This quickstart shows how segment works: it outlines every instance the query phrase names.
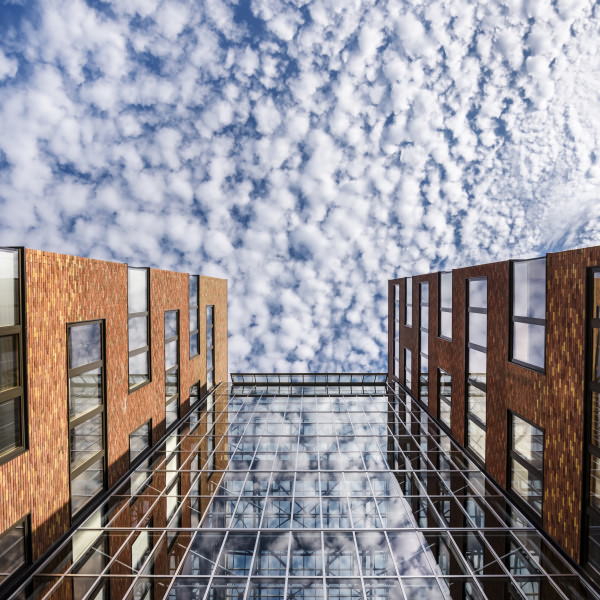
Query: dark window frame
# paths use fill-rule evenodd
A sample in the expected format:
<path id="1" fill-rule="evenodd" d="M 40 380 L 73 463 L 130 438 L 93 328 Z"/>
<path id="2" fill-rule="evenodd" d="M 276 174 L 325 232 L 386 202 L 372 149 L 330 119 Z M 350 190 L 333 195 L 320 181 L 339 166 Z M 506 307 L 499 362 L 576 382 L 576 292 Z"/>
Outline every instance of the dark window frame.
<path id="1" fill-rule="evenodd" d="M 507 488 L 511 498 L 520 509 L 531 519 L 540 526 L 542 520 L 544 507 L 544 471 L 546 444 L 546 433 L 545 429 L 515 411 L 508 409 L 507 437 Z M 520 454 L 513 447 L 513 416 L 516 417 L 529 425 L 541 431 L 543 435 L 542 467 L 540 470 L 532 465 Z M 513 459 L 529 472 L 539 475 L 542 486 L 542 492 L 541 509 L 539 513 L 521 496 L 513 489 L 512 464 Z"/>
<path id="2" fill-rule="evenodd" d="M 127 324 L 128 346 L 128 394 L 132 393 L 142 388 L 152 382 L 152 354 L 151 349 L 152 345 L 151 340 L 151 304 L 150 300 L 151 280 L 151 269 L 148 267 L 130 267 L 128 264 L 128 278 L 130 269 L 141 270 L 145 270 L 147 273 L 146 305 L 148 310 L 136 313 L 129 313 L 129 293 L 127 293 Z M 147 346 L 135 349 L 131 351 L 129 347 L 129 322 L 130 318 L 139 317 L 146 316 L 147 326 L 146 324 L 147 334 Z M 129 358 L 146 352 L 147 353 L 148 369 L 148 378 L 145 380 L 134 385 L 129 385 Z"/>
<path id="3" fill-rule="evenodd" d="M 194 308 L 196 311 L 196 319 L 197 329 L 191 331 L 190 321 L 188 317 L 189 337 L 189 359 L 201 355 L 200 340 L 200 276 L 190 274 L 188 277 L 188 286 L 189 314 Z M 196 278 L 196 293 L 195 304 L 193 303 L 189 293 L 190 291 L 189 283 L 192 278 Z M 192 343 L 192 336 L 196 335 L 197 352 L 194 354 L 191 353 Z"/>
<path id="4" fill-rule="evenodd" d="M 69 481 L 70 514 L 71 522 L 86 512 L 91 503 L 107 489 L 108 479 L 108 462 L 107 457 L 108 437 L 106 378 L 106 326 L 105 319 L 93 319 L 85 321 L 71 322 L 66 324 L 67 374 L 67 398 L 66 407 L 68 431 Z M 69 385 L 70 378 L 97 368 L 101 368 L 101 377 L 100 381 L 102 386 L 101 405 L 73 419 L 70 416 Z M 102 414 L 102 449 L 78 466 L 75 470 L 71 470 L 71 429 L 97 415 Z M 72 328 L 93 323 L 100 323 L 100 360 L 73 368 L 69 367 L 70 355 L 70 340 L 69 333 Z M 98 460 L 102 460 L 103 474 L 101 488 L 73 513 L 72 507 L 72 481 Z"/>
<path id="5" fill-rule="evenodd" d="M 452 341 L 452 335 L 449 337 L 442 335 L 441 329 L 442 325 L 442 312 L 449 313 L 451 317 L 451 330 L 452 332 L 453 320 L 453 295 L 452 291 L 453 285 L 453 271 L 442 271 L 438 273 L 438 326 L 437 337 L 447 341 Z M 450 282 L 451 302 L 450 308 L 444 307 L 442 305 L 442 276 L 448 274 L 449 274 L 451 278 Z"/>
<path id="6" fill-rule="evenodd" d="M 181 322 L 179 309 L 164 310 L 163 328 L 164 346 L 164 362 L 165 384 L 165 424 L 168 428 L 166 421 L 167 408 L 173 403 L 176 403 L 177 409 L 177 417 L 174 423 L 180 418 L 181 414 L 180 398 L 181 394 L 181 363 L 180 340 L 180 332 Z M 177 365 L 167 368 L 166 363 L 166 348 L 168 343 L 176 340 L 177 358 Z M 167 313 L 176 313 L 176 335 L 166 338 L 166 319 Z M 167 375 L 172 372 L 177 372 L 177 392 L 173 395 L 167 398 Z"/>
<path id="7" fill-rule="evenodd" d="M 508 348 L 508 361 L 513 364 L 540 373 L 545 373 L 547 360 L 546 343 L 548 312 L 548 288 L 547 265 L 547 256 L 527 259 L 515 259 L 509 261 L 509 325 Z M 545 281 L 545 318 L 523 317 L 514 315 L 514 264 L 536 260 L 540 260 L 545 259 L 546 274 Z M 544 365 L 541 367 L 513 358 L 514 323 L 523 323 L 544 326 Z"/>
<path id="8" fill-rule="evenodd" d="M 1 247 L 1 250 L 17 252 L 18 276 L 19 280 L 17 288 L 19 296 L 18 301 L 18 308 L 19 324 L 0 327 L 0 336 L 7 336 L 16 335 L 18 344 L 17 355 L 19 366 L 18 370 L 19 384 L 0 393 L 0 404 L 8 403 L 19 399 L 19 413 L 20 442 L 19 444 L 0 453 L 0 466 L 29 450 L 28 411 L 26 348 L 27 341 L 26 332 L 26 285 L 25 256 L 24 247 Z"/>
<path id="9" fill-rule="evenodd" d="M 32 561 L 31 518 L 31 514 L 27 514 L 17 520 L 0 533 L 0 547 L 3 547 L 3 538 L 8 532 L 10 530 L 23 524 L 23 534 L 24 560 L 22 567 L 28 566 Z M 20 568 L 17 569 L 8 574 L 2 581 L 0 578 L 0 588 L 3 588 L 8 585 L 11 581 L 15 581 L 16 576 L 19 572 Z"/>

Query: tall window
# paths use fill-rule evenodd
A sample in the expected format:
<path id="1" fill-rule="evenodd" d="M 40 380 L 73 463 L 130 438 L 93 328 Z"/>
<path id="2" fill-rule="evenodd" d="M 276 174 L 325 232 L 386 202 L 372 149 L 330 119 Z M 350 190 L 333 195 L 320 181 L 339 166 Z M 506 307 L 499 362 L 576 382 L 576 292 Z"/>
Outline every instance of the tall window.
<path id="1" fill-rule="evenodd" d="M 405 278 L 405 319 L 404 321 L 406 326 L 412 326 L 412 277 Z"/>
<path id="2" fill-rule="evenodd" d="M 429 284 L 425 282 L 420 284 L 420 300 L 419 323 L 420 340 L 419 367 L 419 399 L 427 405 L 428 399 L 429 371 L 428 364 L 428 340 L 429 332 L 428 328 L 429 318 Z"/>
<path id="3" fill-rule="evenodd" d="M 130 468 L 134 466 L 139 456 L 151 446 L 151 437 L 152 433 L 151 424 L 149 420 L 129 435 L 129 460 Z M 131 477 L 131 494 L 133 495 L 141 489 L 149 475 L 149 471 L 151 464 L 151 459 L 147 458 L 137 471 L 134 472 Z"/>
<path id="4" fill-rule="evenodd" d="M 13 574 L 29 562 L 29 535 L 28 518 L 21 520 L 0 534 L 0 586 Z"/>
<path id="5" fill-rule="evenodd" d="M 23 305 L 21 297 L 22 265 L 20 251 L 16 249 L 1 249 L 0 254 L 0 461 L 8 458 L 24 448 L 26 443 L 25 426 L 24 377 L 23 362 L 24 358 L 23 347 Z"/>
<path id="6" fill-rule="evenodd" d="M 211 390 L 214 385 L 215 381 L 215 376 L 214 372 L 215 368 L 214 343 L 214 306 L 210 305 L 206 307 L 206 374 L 207 390 Z"/>
<path id="7" fill-rule="evenodd" d="M 71 513 L 75 514 L 103 489 L 105 484 L 105 438 L 104 434 L 105 420 L 103 327 L 103 321 L 94 321 L 74 324 L 68 327 L 68 382 L 71 500 Z"/>
<path id="8" fill-rule="evenodd" d="M 588 320 L 588 333 L 589 345 L 587 351 L 587 387 L 588 435 L 588 461 L 587 486 L 588 490 L 587 517 L 587 560 L 600 570 L 600 267 L 592 269 L 589 292 L 590 299 L 590 312 Z"/>
<path id="9" fill-rule="evenodd" d="M 448 339 L 452 338 L 452 272 L 441 272 L 439 279 L 439 336 Z"/>
<path id="10" fill-rule="evenodd" d="M 189 339 L 190 343 L 189 350 L 190 358 L 199 354 L 199 321 L 198 317 L 199 305 L 199 276 L 190 274 L 189 279 Z"/>
<path id="11" fill-rule="evenodd" d="M 400 379 L 400 334 L 401 312 L 400 284 L 394 284 L 394 350 L 395 358 L 394 373 L 397 378 Z"/>
<path id="12" fill-rule="evenodd" d="M 165 311 L 164 320 L 165 360 L 165 393 L 166 415 L 166 427 L 168 427 L 177 420 L 178 416 L 179 380 L 179 313 L 177 310 Z"/>
<path id="13" fill-rule="evenodd" d="M 510 448 L 509 452 L 510 470 L 510 489 L 523 499 L 539 516 L 542 512 L 543 482 L 543 469 L 544 435 L 543 431 L 514 414 L 510 414 Z"/>
<path id="14" fill-rule="evenodd" d="M 412 384 L 412 353 L 409 349 L 405 348 L 404 351 L 404 364 L 405 368 L 404 373 L 404 385 L 410 392 Z"/>
<path id="15" fill-rule="evenodd" d="M 452 390 L 452 379 L 451 375 L 441 368 L 438 368 L 438 397 L 439 401 L 438 412 L 440 420 L 449 428 L 451 427 L 451 408 L 452 404 L 451 400 Z"/>
<path id="16" fill-rule="evenodd" d="M 512 301 L 511 305 L 512 327 L 511 336 L 512 342 L 511 357 L 514 362 L 542 369 L 544 368 L 545 358 L 546 289 L 546 258 L 541 258 L 532 260 L 516 261 L 511 263 L 512 273 Z"/>
<path id="17" fill-rule="evenodd" d="M 150 380 L 149 308 L 149 269 L 143 268 L 130 268 L 128 270 L 128 333 L 129 355 L 129 389 L 132 390 Z"/>
<path id="18" fill-rule="evenodd" d="M 468 280 L 468 325 L 467 348 L 467 445 L 481 460 L 485 461 L 486 430 L 486 384 L 487 362 L 487 280 L 483 278 Z"/>

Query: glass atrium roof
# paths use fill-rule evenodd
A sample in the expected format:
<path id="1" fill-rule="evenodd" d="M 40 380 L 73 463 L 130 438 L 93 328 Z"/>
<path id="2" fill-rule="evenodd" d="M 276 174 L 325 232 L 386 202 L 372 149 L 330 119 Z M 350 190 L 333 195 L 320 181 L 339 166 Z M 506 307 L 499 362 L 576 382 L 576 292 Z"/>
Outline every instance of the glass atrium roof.
<path id="1" fill-rule="evenodd" d="M 512 598 L 537 599 L 597 598 L 572 568 L 433 421 L 398 388 L 394 394 L 380 377 L 341 382 L 329 379 L 331 375 L 316 375 L 313 382 L 289 376 L 238 375 L 230 386 L 220 386 L 206 404 L 192 411 L 113 493 L 103 505 L 36 572 L 21 598 L 110 598 L 210 600 L 341 599 L 397 600 Z"/>

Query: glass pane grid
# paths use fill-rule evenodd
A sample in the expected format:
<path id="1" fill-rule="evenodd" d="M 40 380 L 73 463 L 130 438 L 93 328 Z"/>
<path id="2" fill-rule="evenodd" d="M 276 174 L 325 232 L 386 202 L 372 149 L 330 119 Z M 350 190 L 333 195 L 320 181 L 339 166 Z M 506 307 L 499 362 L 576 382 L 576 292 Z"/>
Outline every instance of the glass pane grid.
<path id="1" fill-rule="evenodd" d="M 386 393 L 366 397 L 331 394 L 329 389 L 297 395 L 285 384 L 277 394 L 248 395 L 237 385 L 218 387 L 214 393 L 215 419 L 211 430 L 205 411 L 182 418 L 174 435 L 156 449 L 139 469 L 148 479 L 134 495 L 129 481 L 117 488 L 105 505 L 102 523 L 80 528 L 102 549 L 104 560 L 72 561 L 73 541 L 68 539 L 39 572 L 55 585 L 48 598 L 71 579 L 93 591 L 96 585 L 109 585 L 134 597 L 149 586 L 156 597 L 185 598 L 414 598 L 495 597 L 490 590 L 507 589 L 517 596 L 532 597 L 531 590 L 541 589 L 557 598 L 568 598 L 571 590 L 583 584 L 575 572 L 457 446 L 409 397 L 386 388 Z M 131 564 L 131 549 L 140 532 L 147 532 L 150 548 L 135 569 Z"/>

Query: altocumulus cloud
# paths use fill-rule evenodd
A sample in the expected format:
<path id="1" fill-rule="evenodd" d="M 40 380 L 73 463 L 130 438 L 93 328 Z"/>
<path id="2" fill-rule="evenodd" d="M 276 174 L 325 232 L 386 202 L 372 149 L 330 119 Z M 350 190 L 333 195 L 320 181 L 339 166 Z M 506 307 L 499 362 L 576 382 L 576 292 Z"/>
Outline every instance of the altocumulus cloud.
<path id="1" fill-rule="evenodd" d="M 238 0 L 168 1 L 50 0 L 29 3 L 0 0 L 0 234 L 2 242 L 128 262 L 229 277 L 231 297 L 231 365 L 233 369 L 384 369 L 386 278 L 598 242 L 600 230 L 599 166 L 599 6 L 591 0 L 428 1 L 376 0 Z"/>

